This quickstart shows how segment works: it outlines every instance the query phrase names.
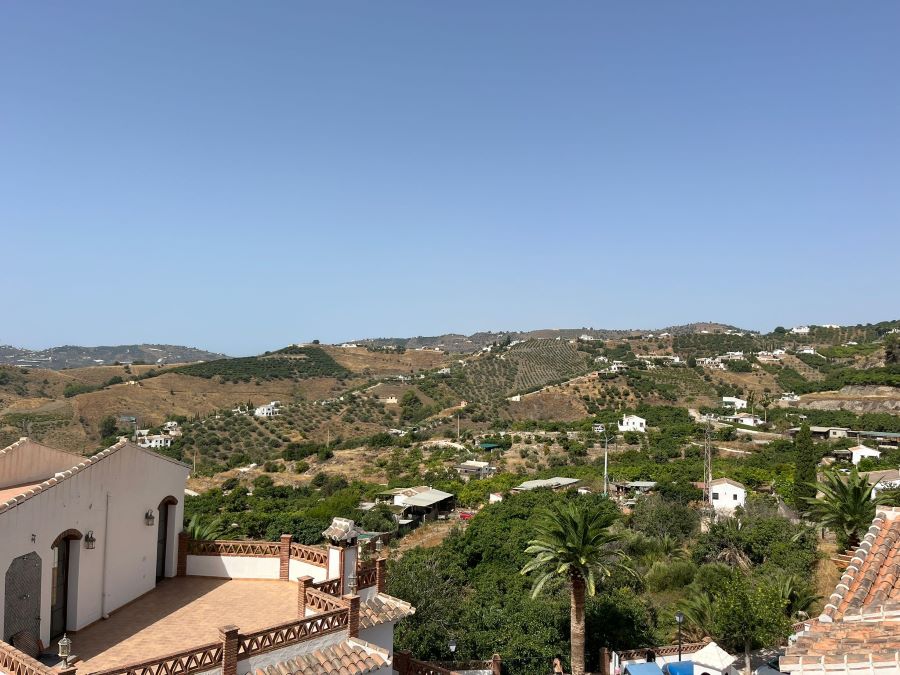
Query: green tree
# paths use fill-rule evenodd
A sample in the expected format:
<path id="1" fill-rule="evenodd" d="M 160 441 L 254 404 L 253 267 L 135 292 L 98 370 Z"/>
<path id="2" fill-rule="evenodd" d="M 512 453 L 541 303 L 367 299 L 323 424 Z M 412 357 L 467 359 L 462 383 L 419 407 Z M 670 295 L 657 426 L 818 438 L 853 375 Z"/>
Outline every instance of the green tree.
<path id="1" fill-rule="evenodd" d="M 198 540 L 213 540 L 220 539 L 224 536 L 225 528 L 221 519 L 209 520 L 203 520 L 198 514 L 194 514 L 184 529 L 189 539 Z"/>
<path id="2" fill-rule="evenodd" d="M 809 425 L 805 422 L 793 440 L 793 447 L 795 458 L 794 483 L 793 499 L 795 506 L 801 511 L 805 509 L 808 499 L 815 497 L 816 493 L 816 472 L 818 464 L 820 458 L 815 448 L 812 438 Z"/>
<path id="3" fill-rule="evenodd" d="M 117 422 L 114 416 L 105 416 L 100 423 L 100 433 L 102 438 L 108 438 L 116 435 L 117 431 Z"/>
<path id="4" fill-rule="evenodd" d="M 522 568 L 521 574 L 539 573 L 532 590 L 532 597 L 537 597 L 546 583 L 552 579 L 561 578 L 570 584 L 571 642 L 571 675 L 585 675 L 585 593 L 594 597 L 598 581 L 611 575 L 613 569 L 630 570 L 629 560 L 619 545 L 621 536 L 609 530 L 612 518 L 608 513 L 595 508 L 568 503 L 553 505 L 535 525 L 536 537 L 530 541 L 525 553 L 534 557 Z"/>
<path id="5" fill-rule="evenodd" d="M 885 357 L 885 364 L 888 366 L 900 364 L 900 335 L 892 334 L 885 337 L 884 341 Z"/>
<path id="6" fill-rule="evenodd" d="M 821 526 L 833 532 L 842 548 L 853 548 L 858 545 L 863 534 L 867 530 L 875 516 L 877 506 L 886 502 L 888 497 L 882 493 L 873 499 L 872 492 L 873 486 L 854 468 L 851 474 L 845 476 L 833 469 L 825 471 L 823 479 L 817 486 L 817 490 L 822 496 L 807 499 L 807 515 Z"/>
<path id="7" fill-rule="evenodd" d="M 755 648 L 775 646 L 790 634 L 791 624 L 784 611 L 786 603 L 778 588 L 771 584 L 763 583 L 752 584 L 745 575 L 735 571 L 727 583 L 714 596 L 712 604 L 712 630 L 717 642 L 729 650 L 743 651 L 745 675 L 751 674 L 750 651 Z"/>

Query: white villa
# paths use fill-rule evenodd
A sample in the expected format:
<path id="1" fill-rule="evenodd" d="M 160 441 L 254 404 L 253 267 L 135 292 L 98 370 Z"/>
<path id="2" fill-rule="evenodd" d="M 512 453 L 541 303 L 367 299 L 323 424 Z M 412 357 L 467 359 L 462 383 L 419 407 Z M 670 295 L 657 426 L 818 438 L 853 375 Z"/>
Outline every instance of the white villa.
<path id="1" fill-rule="evenodd" d="M 747 400 L 736 397 L 730 396 L 722 396 L 722 407 L 731 407 L 737 410 L 746 409 L 748 404 Z"/>
<path id="2" fill-rule="evenodd" d="M 632 432 L 644 433 L 646 430 L 646 419 L 643 418 L 636 415 L 624 415 L 622 419 L 618 424 L 618 428 L 619 432 Z"/>
<path id="3" fill-rule="evenodd" d="M 854 465 L 858 465 L 862 459 L 869 458 L 878 459 L 881 455 L 881 451 L 861 444 L 849 449 L 851 457 L 851 461 Z"/>
<path id="4" fill-rule="evenodd" d="M 731 416 L 724 417 L 723 420 L 752 427 L 760 426 L 764 424 L 764 420 L 756 415 L 744 412 Z"/>
<path id="5" fill-rule="evenodd" d="M 791 334 L 801 335 L 805 335 L 809 334 L 810 330 L 809 326 L 804 325 L 798 326 L 793 327 L 790 331 Z"/>
<path id="6" fill-rule="evenodd" d="M 746 488 L 743 484 L 728 478 L 720 478 L 709 482 L 710 500 L 711 504 L 717 514 L 730 515 L 739 506 L 743 507 L 746 500 Z"/>
<path id="7" fill-rule="evenodd" d="M 280 401 L 273 401 L 268 404 L 258 407 L 254 411 L 254 417 L 270 418 L 280 414 Z"/>
<path id="8" fill-rule="evenodd" d="M 347 672 L 356 675 L 412 675 L 429 666 L 393 649 L 394 625 L 416 611 L 411 605 L 385 593 L 386 562 L 375 545 L 376 560 L 365 562 L 359 558 L 358 531 L 353 521 L 336 518 L 324 533 L 325 547 L 295 544 L 289 534 L 276 541 L 193 541 L 182 530 L 187 466 L 123 440 L 90 458 L 73 455 L 24 438 L 0 452 L 0 565 L 4 573 L 0 596 L 4 610 L 0 617 L 0 673 L 23 675 L 88 675 L 102 673 L 178 673 L 182 675 L 316 675 Z M 55 640 L 67 633 L 73 644 L 69 664 L 45 665 L 56 651 Z"/>
<path id="9" fill-rule="evenodd" d="M 4 612 L 0 620 L 0 639 L 14 645 L 48 644 L 66 631 L 80 630 L 153 589 L 159 580 L 176 575 L 177 536 L 183 519 L 183 496 L 188 466 L 123 440 L 91 458 L 70 454 L 23 438 L 0 452 L 0 568 L 6 576 L 0 591 Z"/>

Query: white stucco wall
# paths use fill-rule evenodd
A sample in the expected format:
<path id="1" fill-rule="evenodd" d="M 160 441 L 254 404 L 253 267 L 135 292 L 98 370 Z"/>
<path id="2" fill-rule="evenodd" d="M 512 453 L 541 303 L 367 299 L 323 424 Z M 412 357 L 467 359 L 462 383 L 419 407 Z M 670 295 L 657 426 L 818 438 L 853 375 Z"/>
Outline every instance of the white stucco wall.
<path id="1" fill-rule="evenodd" d="M 359 635 L 360 639 L 387 650 L 393 659 L 393 643 L 394 623 L 386 622 L 369 628 L 360 629 Z"/>
<path id="2" fill-rule="evenodd" d="M 738 487 L 727 484 L 710 485 L 710 493 L 718 495 L 718 499 L 711 499 L 711 503 L 716 511 L 729 512 L 740 506 L 744 506 L 746 499 L 746 490 Z"/>
<path id="3" fill-rule="evenodd" d="M 42 481 L 52 477 L 58 471 L 63 471 L 70 468 L 84 459 L 80 456 L 65 452 L 39 444 L 29 439 L 20 439 L 20 441 L 0 452 L 0 488 L 4 488 Z"/>
<path id="4" fill-rule="evenodd" d="M 55 539 L 66 530 L 74 529 L 83 534 L 92 530 L 96 538 L 96 549 L 85 550 L 83 538 L 70 544 L 68 630 L 78 630 L 154 588 L 156 581 L 158 506 L 169 495 L 177 500 L 177 505 L 169 507 L 166 576 L 174 575 L 177 557 L 177 536 L 183 520 L 183 490 L 188 471 L 187 467 L 130 444 L 126 445 L 66 479 L 0 514 L 0 608 L 5 607 L 5 574 L 13 558 L 35 551 L 41 558 L 41 640 L 48 644 L 50 639 L 50 591 L 53 555 L 51 548 Z M 144 513 L 152 509 L 157 520 L 151 528 L 145 524 Z M 6 637 L 0 622 L 0 638 Z"/>
<path id="5" fill-rule="evenodd" d="M 309 576 L 313 578 L 316 583 L 331 578 L 327 576 L 327 569 L 323 567 L 318 567 L 302 561 L 291 559 L 289 567 L 289 579 L 295 581 L 299 578 L 305 576 Z"/>
<path id="6" fill-rule="evenodd" d="M 218 556 L 188 555 L 186 573 L 190 576 L 198 576 L 240 579 L 279 579 L 280 558 L 274 557 Z"/>

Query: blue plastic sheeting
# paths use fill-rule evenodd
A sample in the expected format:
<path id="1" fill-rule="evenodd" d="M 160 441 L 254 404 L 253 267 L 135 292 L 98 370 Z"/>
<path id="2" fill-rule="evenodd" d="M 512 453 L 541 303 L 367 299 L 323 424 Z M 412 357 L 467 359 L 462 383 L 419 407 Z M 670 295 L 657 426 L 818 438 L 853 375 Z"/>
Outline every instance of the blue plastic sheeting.
<path id="1" fill-rule="evenodd" d="M 656 663 L 646 662 L 642 663 L 630 664 L 625 667 L 624 672 L 628 675 L 663 675 L 662 671 Z"/>
<path id="2" fill-rule="evenodd" d="M 670 675 L 693 675 L 694 665 L 692 661 L 683 661 L 679 662 L 670 662 L 664 666 L 664 672 Z"/>

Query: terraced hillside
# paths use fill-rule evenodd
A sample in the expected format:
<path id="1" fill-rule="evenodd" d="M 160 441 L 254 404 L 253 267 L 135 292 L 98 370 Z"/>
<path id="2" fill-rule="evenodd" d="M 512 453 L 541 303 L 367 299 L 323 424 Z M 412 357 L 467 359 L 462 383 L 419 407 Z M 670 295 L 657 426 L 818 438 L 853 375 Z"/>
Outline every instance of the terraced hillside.
<path id="1" fill-rule="evenodd" d="M 554 340 L 530 340 L 497 353 L 490 353 L 473 360 L 463 369 L 462 377 L 451 378 L 449 385 L 461 398 L 477 401 L 490 401 L 520 393 L 535 391 L 547 385 L 564 381 L 590 371 L 593 366 L 588 356 L 566 342 Z"/>

